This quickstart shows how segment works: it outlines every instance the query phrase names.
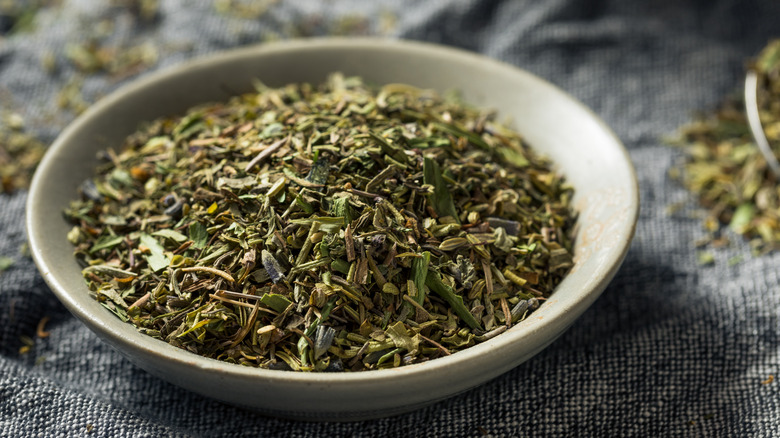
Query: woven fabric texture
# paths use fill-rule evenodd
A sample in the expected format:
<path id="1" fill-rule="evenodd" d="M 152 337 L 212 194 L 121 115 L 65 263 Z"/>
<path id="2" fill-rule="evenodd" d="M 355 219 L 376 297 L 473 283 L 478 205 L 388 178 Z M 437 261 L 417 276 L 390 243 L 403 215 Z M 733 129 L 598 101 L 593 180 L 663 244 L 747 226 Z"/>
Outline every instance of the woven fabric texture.
<path id="1" fill-rule="evenodd" d="M 776 0 L 612 0 L 402 1 L 384 2 L 307 0 L 255 2 L 268 8 L 237 13 L 247 2 L 162 0 L 156 20 L 136 20 L 124 1 L 62 0 L 38 9 L 30 29 L 14 31 L 9 17 L 0 16 L 0 110 L 21 114 L 29 132 L 49 144 L 76 114 L 57 106 L 58 93 L 77 73 L 66 57 L 67 47 L 102 31 L 110 44 L 128 46 L 154 44 L 159 60 L 124 77 L 102 73 L 87 75 L 80 87 L 87 103 L 138 77 L 201 55 L 273 39 L 334 34 L 375 35 L 440 43 L 482 53 L 544 77 L 584 102 L 606 121 L 626 145 L 637 171 L 641 193 L 641 212 L 634 241 L 623 267 L 597 302 L 559 339 L 533 359 L 498 378 L 464 394 L 402 416 L 355 423 L 306 423 L 265 417 L 196 395 L 148 375 L 107 346 L 64 309 L 42 280 L 32 261 L 23 254 L 26 191 L 0 195 L 0 256 L 12 257 L 14 264 L 0 274 L 0 437 L 130 437 L 183 436 L 353 437 L 694 436 L 780 436 L 780 383 L 764 381 L 780 371 L 780 253 L 753 258 L 747 245 L 731 234 L 732 246 L 714 251 L 715 265 L 699 266 L 693 241 L 705 234 L 698 219 L 691 217 L 696 201 L 667 174 L 681 154 L 662 141 L 697 110 L 709 108 L 740 86 L 746 58 L 756 54 L 770 38 L 780 36 L 780 3 Z M 35 338 L 36 325 L 47 316 L 49 337 Z M 667 205 L 683 202 L 683 213 L 669 215 Z M 35 345 L 22 355 L 23 335 L 32 338 Z M 54 60 L 55 70 L 47 71 L 41 63 Z M 220 12 L 225 4 L 233 4 L 232 12 Z M 727 261 L 742 256 L 740 264 Z"/>

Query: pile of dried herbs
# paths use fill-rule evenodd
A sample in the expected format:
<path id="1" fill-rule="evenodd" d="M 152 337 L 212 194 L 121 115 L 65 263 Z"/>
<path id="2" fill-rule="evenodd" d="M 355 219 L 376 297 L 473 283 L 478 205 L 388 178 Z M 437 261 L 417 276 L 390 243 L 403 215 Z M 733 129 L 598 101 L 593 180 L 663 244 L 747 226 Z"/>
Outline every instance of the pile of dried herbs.
<path id="1" fill-rule="evenodd" d="M 721 224 L 727 224 L 733 231 L 750 239 L 751 246 L 759 253 L 780 248 L 780 183 L 771 171 L 753 139 L 745 114 L 743 97 L 729 96 L 714 113 L 681 128 L 677 143 L 684 148 L 685 162 L 673 170 L 672 175 L 679 178 L 689 190 L 696 194 L 707 211 L 705 226 L 715 241 L 723 240 L 718 235 Z M 758 96 L 759 112 L 766 136 L 776 153 L 780 155 L 780 39 L 770 43 L 759 55 L 752 66 L 759 76 Z"/>
<path id="2" fill-rule="evenodd" d="M 494 122 L 492 114 L 467 107 L 453 99 L 398 83 L 374 91 L 357 79 L 336 74 L 320 87 L 302 84 L 270 89 L 258 84 L 258 92 L 190 110 L 184 117 L 154 121 L 128 138 L 121 153 L 107 152 L 98 176 L 81 185 L 81 200 L 73 202 L 65 215 L 76 224 L 68 235 L 91 291 L 105 307 L 146 334 L 198 354 L 230 362 L 276 369 L 329 371 L 378 369 L 428 361 L 494 337 L 524 318 L 546 298 L 570 268 L 574 214 L 569 206 L 572 189 L 550 169 L 550 162 L 531 153 L 516 134 Z"/>

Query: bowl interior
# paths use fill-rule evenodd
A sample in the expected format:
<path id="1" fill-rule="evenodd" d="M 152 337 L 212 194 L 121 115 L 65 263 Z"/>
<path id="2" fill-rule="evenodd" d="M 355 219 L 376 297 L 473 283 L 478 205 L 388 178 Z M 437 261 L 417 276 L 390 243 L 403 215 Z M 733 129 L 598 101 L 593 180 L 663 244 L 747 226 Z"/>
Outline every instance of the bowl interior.
<path id="1" fill-rule="evenodd" d="M 426 44 L 368 39 L 320 39 L 255 46 L 196 61 L 142 78 L 101 100 L 66 129 L 49 150 L 38 169 L 29 194 L 27 224 L 34 259 L 50 287 L 71 312 L 122 353 L 148 371 L 194 391 L 237 404 L 298 417 L 362 418 L 401 411 L 463 391 L 513 368 L 552 342 L 594 301 L 617 271 L 631 241 L 638 212 L 636 179 L 629 159 L 619 141 L 593 113 L 556 87 L 528 73 L 478 55 Z M 443 359 L 397 369 L 343 374 L 307 374 L 246 368 L 196 356 L 147 337 L 116 318 L 90 298 L 65 236 L 71 226 L 64 219 L 61 212 L 75 196 L 78 185 L 94 173 L 97 151 L 118 147 L 140 122 L 181 113 L 199 103 L 227 100 L 231 96 L 252 90 L 252 81 L 258 79 L 272 87 L 294 82 L 322 82 L 328 74 L 338 71 L 359 76 L 374 84 L 400 82 L 443 92 L 455 88 L 472 105 L 496 109 L 536 150 L 550 157 L 576 190 L 574 202 L 580 215 L 575 248 L 575 266 L 549 299 L 533 315 L 501 336 Z"/>

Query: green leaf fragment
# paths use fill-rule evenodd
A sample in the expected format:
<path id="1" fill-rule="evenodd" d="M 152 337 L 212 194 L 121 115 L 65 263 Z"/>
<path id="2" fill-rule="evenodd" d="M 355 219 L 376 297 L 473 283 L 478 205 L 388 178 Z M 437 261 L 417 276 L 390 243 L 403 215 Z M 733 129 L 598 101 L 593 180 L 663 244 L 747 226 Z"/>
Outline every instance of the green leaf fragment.
<path id="1" fill-rule="evenodd" d="M 260 300 L 263 304 L 280 313 L 284 312 L 291 303 L 287 298 L 279 294 L 270 294 L 270 293 L 262 296 Z"/>
<path id="2" fill-rule="evenodd" d="M 498 147 L 496 150 L 506 161 L 517 167 L 524 167 L 529 165 L 530 163 L 526 157 L 521 153 L 511 148 L 507 147 Z"/>
<path id="3" fill-rule="evenodd" d="M 437 127 L 443 131 L 448 133 L 454 136 L 459 137 L 465 138 L 472 144 L 485 150 L 489 150 L 490 146 L 477 134 L 458 127 L 454 125 L 439 122 L 434 124 Z"/>
<path id="4" fill-rule="evenodd" d="M 414 298 L 417 303 L 423 305 L 425 297 L 424 287 L 428 273 L 431 256 L 430 252 L 424 251 L 421 258 L 413 258 L 412 265 L 412 276 L 417 290 L 417 294 Z"/>
<path id="5" fill-rule="evenodd" d="M 403 322 L 399 321 L 387 327 L 385 333 L 392 341 L 396 347 L 404 349 L 413 354 L 418 350 L 420 341 L 419 336 L 410 336 L 407 334 L 407 330 Z"/>
<path id="6" fill-rule="evenodd" d="M 429 157 L 425 157 L 423 165 L 424 183 L 434 186 L 434 190 L 432 195 L 429 196 L 434 209 L 439 216 L 450 216 L 460 223 L 457 212 L 452 197 L 451 193 L 443 177 L 439 164 L 434 160 Z"/>
<path id="7" fill-rule="evenodd" d="M 203 319 L 194 324 L 189 328 L 185 331 L 183 332 L 179 335 L 176 337 L 182 337 L 196 330 L 205 326 L 214 321 L 211 319 Z"/>
<path id="8" fill-rule="evenodd" d="M 399 289 L 398 288 L 395 284 L 388 282 L 386 282 L 382 287 L 382 291 L 383 293 L 387 293 L 393 295 L 399 295 L 400 293 Z"/>
<path id="9" fill-rule="evenodd" d="M 377 362 L 377 365 L 381 365 L 386 362 L 394 358 L 395 354 L 397 354 L 404 350 L 401 348 L 396 348 L 392 350 L 381 356 Z"/>
<path id="10" fill-rule="evenodd" d="M 112 249 L 124 240 L 124 236 L 112 236 L 104 236 L 98 239 L 93 246 L 89 249 L 89 253 L 92 254 L 98 251 L 105 249 Z"/>
<path id="11" fill-rule="evenodd" d="M 442 337 L 441 341 L 453 347 L 459 348 L 463 348 L 468 346 L 472 341 L 475 336 L 471 333 L 465 336 L 462 336 L 457 333 L 449 337 Z"/>
<path id="12" fill-rule="evenodd" d="M 118 318 L 124 322 L 127 322 L 129 319 L 126 310 L 116 305 L 112 302 L 100 302 L 101 307 L 102 306 L 118 317 Z"/>
<path id="13" fill-rule="evenodd" d="M 152 233 L 153 236 L 161 237 L 170 239 L 178 243 L 186 242 L 187 237 L 180 233 L 176 231 L 168 229 L 162 229 Z"/>
<path id="14" fill-rule="evenodd" d="M 256 185 L 256 180 L 255 176 L 249 176 L 241 178 L 236 178 L 220 177 L 217 181 L 217 188 L 228 187 L 234 189 L 240 190 L 244 189 L 248 189 Z"/>
<path id="15" fill-rule="evenodd" d="M 149 249 L 150 253 L 148 254 L 143 254 L 145 259 L 153 271 L 158 272 L 169 266 L 170 262 L 170 258 L 165 253 L 164 247 L 153 237 L 147 234 L 142 234 L 140 237 L 140 243 Z"/>
<path id="16" fill-rule="evenodd" d="M 314 213 L 314 207 L 309 203 L 305 200 L 304 200 L 302 196 L 298 195 L 297 195 L 295 199 L 295 203 L 307 214 L 310 215 Z"/>
<path id="17" fill-rule="evenodd" d="M 329 210 L 330 214 L 335 217 L 342 217 L 344 221 L 344 225 L 352 222 L 356 217 L 351 206 L 350 206 L 348 196 L 338 196 L 333 198 Z"/>
<path id="18" fill-rule="evenodd" d="M 369 132 L 369 136 L 375 141 L 379 144 L 383 152 L 388 156 L 399 162 L 403 165 L 408 164 L 408 158 L 404 152 L 403 148 L 393 144 L 383 137 L 373 132 Z"/>
<path id="19" fill-rule="evenodd" d="M 711 265 L 715 263 L 715 259 L 713 254 L 709 252 L 703 251 L 699 251 L 697 254 L 698 264 L 702 266 L 709 265 Z"/>
<path id="20" fill-rule="evenodd" d="M 571 253 L 567 249 L 563 248 L 558 248 L 550 251 L 550 257 L 548 262 L 550 271 L 554 271 L 560 269 L 567 269 L 573 266 L 573 259 Z"/>
<path id="21" fill-rule="evenodd" d="M 292 223 L 302 225 L 310 226 L 312 222 L 316 222 L 320 223 L 320 231 L 327 233 L 334 233 L 339 231 L 344 225 L 345 221 L 344 217 L 311 216 L 313 217 L 302 219 L 293 219 L 289 221 Z"/>
<path id="22" fill-rule="evenodd" d="M 202 123 L 202 115 L 199 113 L 192 113 L 192 114 L 185 116 L 177 126 L 172 130 L 172 135 L 176 140 L 185 139 L 190 137 L 204 128 L 205 128 L 205 124 Z"/>
<path id="23" fill-rule="evenodd" d="M 323 185 L 327 183 L 328 177 L 330 173 L 329 165 L 326 159 L 322 159 L 315 162 L 306 178 L 306 180 L 315 184 Z"/>
<path id="24" fill-rule="evenodd" d="M 13 258 L 5 256 L 0 256 L 0 273 L 1 273 L 10 268 L 15 262 Z"/>
<path id="25" fill-rule="evenodd" d="M 737 255 L 730 258 L 729 258 L 727 262 L 728 266 L 733 266 L 737 265 L 743 261 L 743 256 L 739 255 Z"/>
<path id="26" fill-rule="evenodd" d="M 346 275 L 349 271 L 350 267 L 349 263 L 343 260 L 339 259 L 334 259 L 331 263 L 331 269 Z"/>
<path id="27" fill-rule="evenodd" d="M 739 234 L 744 234 L 748 229 L 751 222 L 755 215 L 755 205 L 748 203 L 740 205 L 735 211 L 730 222 L 729 227 L 735 232 Z"/>
<path id="28" fill-rule="evenodd" d="M 780 63 L 780 41 L 774 41 L 762 50 L 756 65 L 760 72 L 764 73 L 774 70 Z"/>
<path id="29" fill-rule="evenodd" d="M 272 123 L 264 128 L 260 134 L 260 138 L 267 138 L 273 136 L 282 132 L 284 127 L 281 123 Z"/>
<path id="30" fill-rule="evenodd" d="M 99 299 L 101 298 L 108 299 L 113 302 L 121 308 L 125 310 L 128 306 L 122 297 L 111 285 L 107 283 L 97 291 L 96 294 Z"/>
<path id="31" fill-rule="evenodd" d="M 481 325 L 466 307 L 461 296 L 457 295 L 451 287 L 443 283 L 438 274 L 434 272 L 428 272 L 426 279 L 426 285 L 434 292 L 446 301 L 451 307 L 455 313 L 473 329 L 481 329 Z"/>
<path id="32" fill-rule="evenodd" d="M 206 226 L 198 222 L 194 222 L 189 225 L 188 230 L 189 239 L 193 241 L 193 247 L 200 249 L 204 248 L 207 244 L 209 239 L 209 235 Z"/>

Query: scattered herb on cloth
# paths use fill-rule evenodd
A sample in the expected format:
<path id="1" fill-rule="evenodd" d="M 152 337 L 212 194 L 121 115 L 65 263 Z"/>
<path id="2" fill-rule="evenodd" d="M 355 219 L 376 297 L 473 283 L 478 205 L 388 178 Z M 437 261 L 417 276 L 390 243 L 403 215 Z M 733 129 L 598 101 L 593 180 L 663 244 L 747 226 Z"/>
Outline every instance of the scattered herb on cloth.
<path id="1" fill-rule="evenodd" d="M 450 354 L 496 336 L 534 310 L 550 294 L 572 265 L 572 235 L 576 217 L 569 204 L 573 191 L 551 168 L 551 162 L 531 152 L 517 134 L 494 122 L 494 114 L 470 108 L 454 97 L 392 83 L 374 91 L 357 78 L 335 74 L 323 85 L 295 84 L 275 89 L 257 83 L 257 92 L 234 98 L 227 103 L 199 106 L 182 117 L 153 121 L 128 138 L 121 152 L 107 151 L 97 176 L 82 183 L 80 200 L 72 202 L 65 214 L 75 225 L 68 235 L 90 290 L 102 305 L 143 333 L 203 356 L 230 362 L 276 369 L 311 371 L 370 370 L 422 362 Z"/>
<path id="2" fill-rule="evenodd" d="M 672 176 L 680 179 L 686 188 L 698 196 L 700 203 L 708 211 L 703 225 L 711 234 L 709 241 L 722 241 L 718 235 L 722 225 L 726 225 L 736 233 L 750 240 L 751 245 L 758 254 L 780 248 L 780 183 L 771 171 L 753 139 L 745 114 L 743 97 L 729 96 L 715 112 L 681 128 L 679 138 L 674 142 L 683 148 L 685 155 L 684 163 L 672 169 Z M 767 137 L 774 151 L 780 155 L 780 39 L 770 43 L 759 55 L 752 66 L 759 78 L 758 95 L 759 114 Z"/>
<path id="3" fill-rule="evenodd" d="M 0 123 L 0 193 L 13 193 L 18 190 L 28 188 L 35 170 L 46 149 L 45 145 L 35 137 L 27 133 L 24 128 L 24 121 L 20 115 L 12 113 L 5 116 Z"/>

